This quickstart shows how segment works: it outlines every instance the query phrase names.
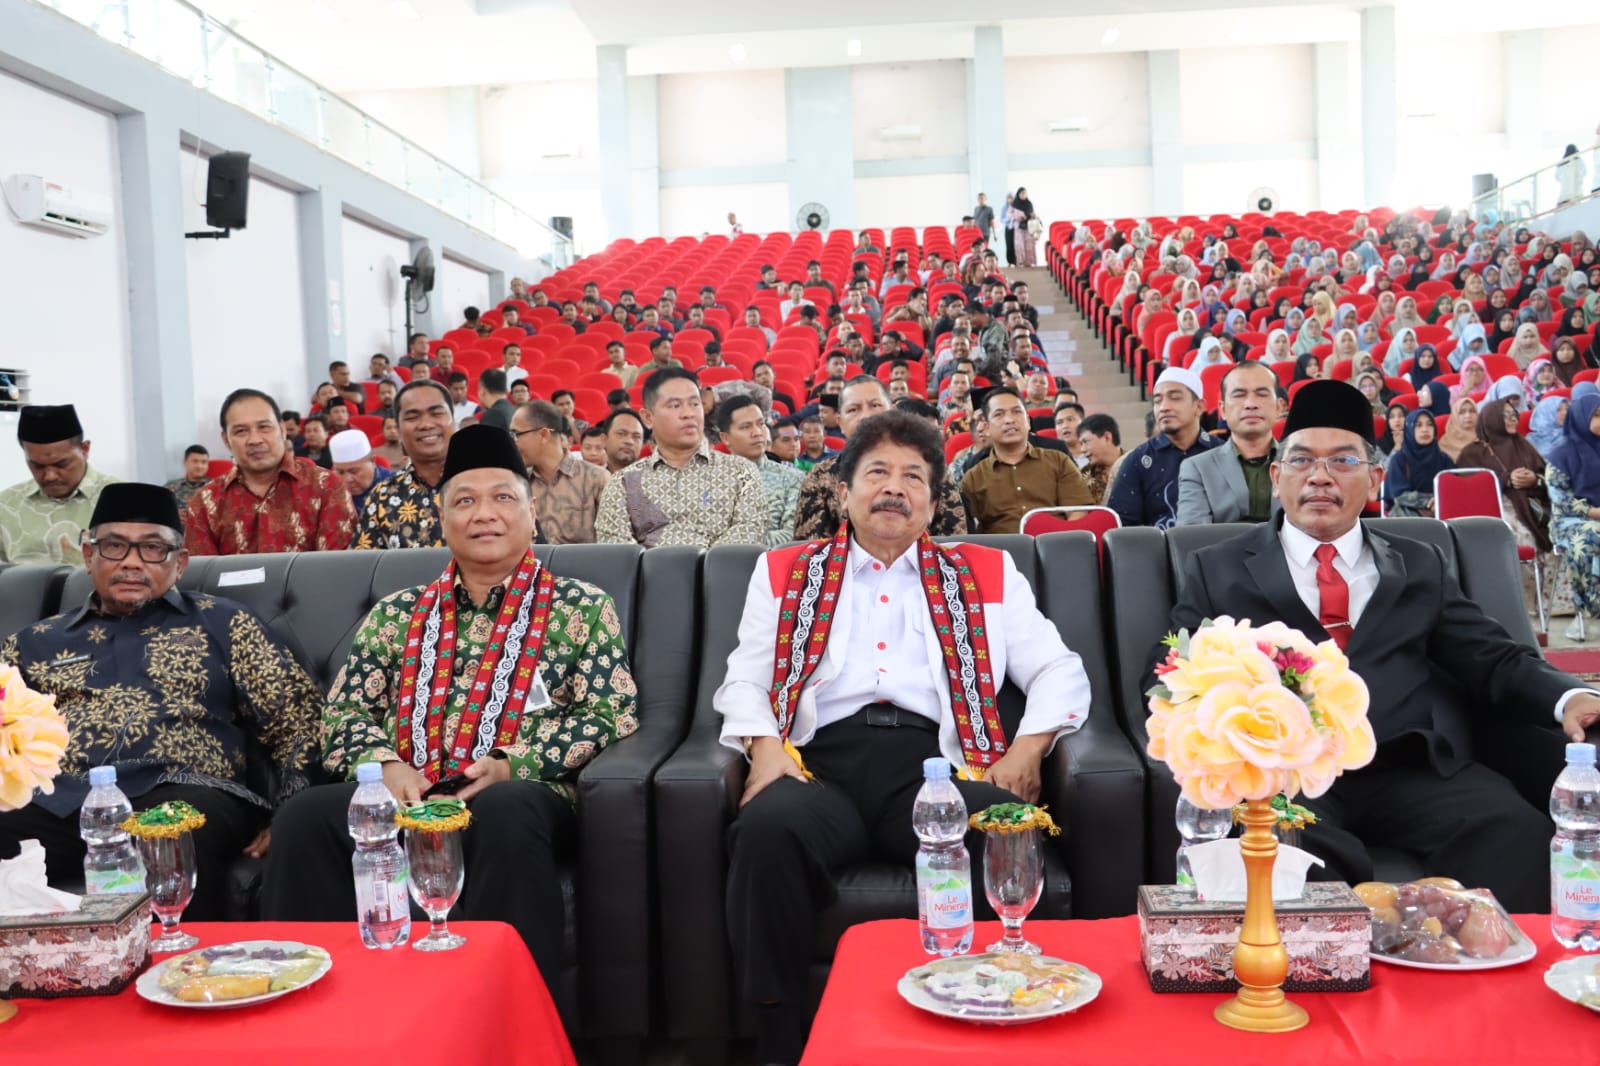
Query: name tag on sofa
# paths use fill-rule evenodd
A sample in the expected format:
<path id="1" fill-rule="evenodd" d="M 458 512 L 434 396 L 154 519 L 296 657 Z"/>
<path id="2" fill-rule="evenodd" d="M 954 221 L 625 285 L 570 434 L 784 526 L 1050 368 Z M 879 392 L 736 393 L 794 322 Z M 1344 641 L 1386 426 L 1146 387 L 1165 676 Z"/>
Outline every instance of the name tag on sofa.
<path id="1" fill-rule="evenodd" d="M 224 572 L 219 574 L 217 583 L 219 588 L 264 584 L 266 580 L 266 574 L 264 566 L 241 570 Z"/>

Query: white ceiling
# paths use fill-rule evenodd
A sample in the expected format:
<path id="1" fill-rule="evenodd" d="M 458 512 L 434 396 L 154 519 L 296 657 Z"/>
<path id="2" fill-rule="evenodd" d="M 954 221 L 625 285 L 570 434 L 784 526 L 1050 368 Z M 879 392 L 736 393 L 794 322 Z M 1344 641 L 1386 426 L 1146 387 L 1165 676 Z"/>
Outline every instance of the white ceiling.
<path id="1" fill-rule="evenodd" d="M 310 78 L 342 93 L 593 77 L 596 44 L 628 45 L 630 73 L 641 74 L 962 58 L 972 56 L 975 0 L 760 0 L 739 5 L 717 0 L 190 0 L 202 9 Z M 1322 4 L 1282 4 L 1259 0 L 1231 0 L 1225 5 L 1198 0 L 1008 0 L 999 21 L 1007 55 L 1044 55 L 1202 47 L 1226 47 L 1357 39 L 1364 0 Z M 1400 0 L 1401 41 L 1414 31 L 1483 32 L 1594 21 L 1598 17 L 1565 0 Z M 846 53 L 850 41 L 859 42 L 859 56 Z"/>

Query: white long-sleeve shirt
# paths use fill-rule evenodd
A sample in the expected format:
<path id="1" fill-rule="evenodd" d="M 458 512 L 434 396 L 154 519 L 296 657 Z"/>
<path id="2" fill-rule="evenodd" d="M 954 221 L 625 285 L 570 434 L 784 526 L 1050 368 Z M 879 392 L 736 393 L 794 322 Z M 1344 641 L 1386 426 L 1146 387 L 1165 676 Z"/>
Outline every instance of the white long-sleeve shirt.
<path id="1" fill-rule="evenodd" d="M 957 768 L 965 765 L 954 719 L 943 656 L 918 572 L 915 545 L 886 568 L 852 541 L 829 642 L 796 705 L 790 739 L 802 749 L 818 729 L 851 716 L 868 704 L 882 700 L 926 715 L 939 723 L 940 750 Z M 1003 551 L 967 545 L 966 553 L 997 552 L 1003 562 L 1003 590 L 983 589 L 989 653 L 998 691 L 1006 677 L 1026 692 L 1025 712 L 1016 735 L 1051 734 L 1055 739 L 1080 727 L 1089 710 L 1089 682 L 1078 656 L 1065 646 L 1052 623 L 1039 611 L 1030 587 Z M 774 590 L 768 564 L 770 553 L 758 561 L 748 588 L 736 647 L 713 703 L 723 716 L 722 743 L 742 752 L 744 737 L 778 736 L 771 698 L 779 605 L 783 589 Z"/>

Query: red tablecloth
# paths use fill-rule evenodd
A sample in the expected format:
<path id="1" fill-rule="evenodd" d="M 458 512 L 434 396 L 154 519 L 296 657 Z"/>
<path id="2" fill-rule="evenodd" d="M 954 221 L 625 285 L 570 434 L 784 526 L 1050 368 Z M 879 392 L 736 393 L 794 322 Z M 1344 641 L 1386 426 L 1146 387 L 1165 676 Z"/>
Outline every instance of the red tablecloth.
<path id="1" fill-rule="evenodd" d="M 420 953 L 408 947 L 382 952 L 363 947 L 355 921 L 338 923 L 184 923 L 206 946 L 248 939 L 292 940 L 324 946 L 333 956 L 332 970 L 313 986 L 259 1006 L 229 1010 L 188 1010 L 147 1003 L 131 986 L 115 997 L 15 1001 L 20 1013 L 0 1028 L 0 1062 L 7 1066 L 72 1066 L 101 1062 L 125 1066 L 172 1066 L 183 1063 L 235 1066 L 354 1066 L 361 1063 L 495 1063 L 499 1066 L 573 1066 L 575 1060 L 558 1014 L 525 945 L 508 924 L 493 922 L 452 922 L 450 927 L 468 938 L 463 948 L 443 953 Z M 425 922 L 413 934 L 426 934 Z"/>
<path id="2" fill-rule="evenodd" d="M 841 939 L 802 1066 L 863 1066 L 998 1063 L 1014 1066 L 1083 1064 L 1142 1066 L 1179 1062 L 1186 1066 L 1353 1066 L 1380 1063 L 1433 1064 L 1440 1066 L 1541 1066 L 1600 1062 L 1600 1016 L 1560 999 L 1543 985 L 1543 973 L 1566 953 L 1551 939 L 1548 918 L 1528 915 L 1518 922 L 1540 947 L 1536 959 L 1507 969 L 1450 974 L 1372 964 L 1372 988 L 1367 992 L 1295 994 L 1291 998 L 1310 1012 L 1310 1026 L 1289 1035 L 1244 1034 L 1214 1022 L 1211 1012 L 1225 994 L 1152 992 L 1139 959 L 1137 919 L 1025 923 L 1024 934 L 1050 955 L 1085 965 L 1105 979 L 1101 996 L 1075 1013 L 1017 1027 L 982 1026 L 936 1017 L 903 1002 L 895 988 L 904 971 L 926 960 L 913 920 L 878 921 L 850 928 Z M 999 923 L 979 923 L 974 944 L 992 944 L 1000 935 Z"/>

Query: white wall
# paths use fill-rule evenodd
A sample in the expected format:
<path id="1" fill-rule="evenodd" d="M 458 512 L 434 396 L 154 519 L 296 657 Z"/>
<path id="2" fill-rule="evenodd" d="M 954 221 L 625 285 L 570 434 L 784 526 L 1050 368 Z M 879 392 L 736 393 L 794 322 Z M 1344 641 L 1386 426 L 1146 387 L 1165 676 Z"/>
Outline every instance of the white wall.
<path id="1" fill-rule="evenodd" d="M 252 386 L 275 396 L 282 407 L 304 411 L 313 384 L 308 375 L 326 370 L 327 353 L 306 353 L 299 235 L 295 194 L 254 176 L 249 182 L 247 226 L 226 240 L 187 240 L 185 245 L 195 404 L 195 439 L 218 457 L 223 456 L 218 425 L 221 401 L 235 388 Z M 205 229 L 205 161 L 186 148 L 180 152 L 186 230 Z"/>
<path id="2" fill-rule="evenodd" d="M 853 153 L 856 160 L 876 160 L 967 156 L 968 146 L 965 62 L 958 59 L 894 64 L 865 64 L 851 67 L 851 94 Z M 887 126 L 920 125 L 921 137 L 913 140 L 882 140 L 878 132 Z M 856 207 L 861 218 L 871 218 L 859 200 Z M 957 202 L 966 199 L 965 182 Z"/>
<path id="3" fill-rule="evenodd" d="M 754 166 L 783 163 L 787 158 L 785 90 L 784 72 L 780 69 L 757 70 L 660 76 L 657 83 L 659 156 L 661 170 Z"/>
<path id="4" fill-rule="evenodd" d="M 875 178 L 858 178 L 855 182 L 856 213 L 864 223 L 885 229 L 895 226 L 913 226 L 942 225 L 954 229 L 962 215 L 970 212 L 975 201 L 968 201 L 969 178 L 967 173 Z"/>
<path id="5" fill-rule="evenodd" d="M 1104 54 L 1040 57 L 1008 57 L 1005 62 L 1006 120 L 1006 146 L 1010 153 L 1071 152 L 1145 147 L 1149 142 L 1148 62 L 1144 53 L 1112 53 Z M 1089 118 L 1087 131 L 1052 134 L 1048 123 L 1079 117 Z M 1003 203 L 1003 199 L 990 192 L 991 200 Z M 1040 204 L 1030 185 L 1030 198 Z M 1022 183 L 1012 178 L 1012 190 Z"/>
<path id="6" fill-rule="evenodd" d="M 598 103 L 594 79 L 520 83 L 484 87 L 479 104 L 482 177 L 486 184 L 515 204 L 524 206 L 543 222 L 552 216 L 572 217 L 579 246 L 599 250 L 594 235 L 605 231 L 599 193 Z"/>
<path id="7" fill-rule="evenodd" d="M 1313 48 L 1309 45 L 1280 45 L 1242 48 L 1184 49 L 1179 55 L 1179 79 L 1184 121 L 1185 145 L 1237 145 L 1309 140 L 1315 137 L 1315 89 Z"/>
<path id="8" fill-rule="evenodd" d="M 1009 180 L 1013 188 L 1024 187 L 1036 209 L 1046 222 L 1071 218 L 1108 218 L 1122 216 L 1141 216 L 1149 213 L 1153 195 L 1152 170 L 1147 166 L 1131 167 L 1095 167 L 1067 170 L 1009 171 Z"/>
<path id="9" fill-rule="evenodd" d="M 788 210 L 788 185 L 779 181 L 732 185 L 697 185 L 668 187 L 660 190 L 661 235 L 671 237 L 688 235 L 697 237 L 706 233 L 728 233 L 726 215 L 732 210 L 747 233 L 793 230 L 795 223 Z"/>
<path id="10" fill-rule="evenodd" d="M 347 353 L 346 360 L 357 370 L 364 368 L 369 355 L 381 351 L 395 358 L 405 350 L 404 307 L 399 267 L 411 261 L 409 243 L 404 239 L 347 216 L 342 221 L 344 279 L 343 290 Z M 326 366 L 325 362 L 310 368 L 315 384 L 326 378 Z"/>
<path id="11" fill-rule="evenodd" d="M 29 370 L 34 403 L 74 403 L 92 446 L 91 462 L 101 470 L 127 478 L 135 471 L 132 425 L 135 393 L 131 383 L 129 321 L 115 120 L 111 116 L 0 73 L 0 179 L 13 173 L 37 173 L 77 189 L 109 197 L 117 220 L 108 234 L 84 240 L 19 225 L 9 210 L 0 208 L 0 273 L 5 285 L 0 312 L 0 364 Z M 14 417 L 0 427 L 0 484 L 11 484 L 29 477 L 14 435 Z"/>
<path id="12" fill-rule="evenodd" d="M 490 290 L 488 275 L 482 271 L 446 256 L 436 272 L 436 282 L 431 298 L 442 302 L 443 310 L 442 320 L 452 327 L 462 320 L 461 312 L 467 305 L 487 309 L 492 305 L 493 295 Z"/>

